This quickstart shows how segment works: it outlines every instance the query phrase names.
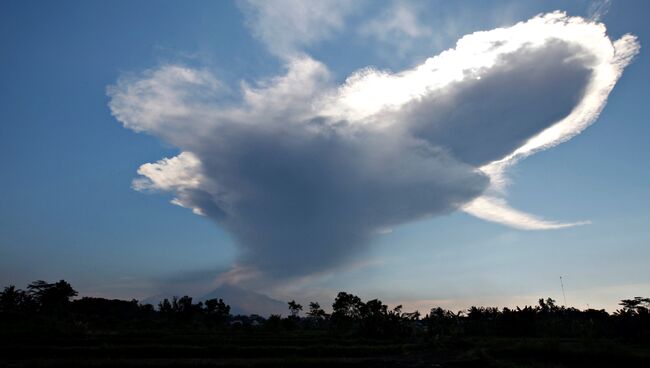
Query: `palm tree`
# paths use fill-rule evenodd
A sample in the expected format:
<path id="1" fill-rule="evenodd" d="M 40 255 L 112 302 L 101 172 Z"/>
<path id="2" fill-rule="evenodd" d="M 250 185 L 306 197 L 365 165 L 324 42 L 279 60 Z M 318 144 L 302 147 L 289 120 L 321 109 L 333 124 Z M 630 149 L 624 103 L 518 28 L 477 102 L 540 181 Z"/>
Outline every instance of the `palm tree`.
<path id="1" fill-rule="evenodd" d="M 303 309 L 302 305 L 299 304 L 294 301 L 296 300 L 291 300 L 293 301 L 288 302 L 288 307 L 290 311 L 291 315 L 291 317 L 295 317 L 294 318 L 298 317 L 299 312 Z"/>

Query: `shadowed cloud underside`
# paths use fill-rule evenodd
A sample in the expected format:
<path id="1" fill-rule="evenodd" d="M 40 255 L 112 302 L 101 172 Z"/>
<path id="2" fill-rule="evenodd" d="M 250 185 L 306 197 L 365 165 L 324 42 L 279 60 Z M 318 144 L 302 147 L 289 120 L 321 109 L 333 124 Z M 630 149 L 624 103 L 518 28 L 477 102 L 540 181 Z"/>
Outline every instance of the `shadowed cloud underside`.
<path id="1" fill-rule="evenodd" d="M 461 209 L 478 217 L 524 229 L 550 229 L 578 224 L 547 221 L 509 208 L 504 199 L 505 169 L 520 159 L 572 138 L 595 120 L 606 102 L 607 96 L 639 47 L 634 36 L 627 35 L 613 43 L 606 35 L 604 25 L 556 12 L 505 28 L 466 35 L 452 48 L 412 69 L 396 73 L 367 68 L 354 73 L 340 86 L 335 85 L 326 66 L 305 55 L 286 55 L 286 74 L 248 85 L 243 82 L 236 104 L 224 96 L 226 90 L 210 71 L 169 64 L 132 78 L 123 78 L 109 88 L 111 113 L 128 128 L 153 135 L 182 150 L 178 156 L 141 166 L 132 186 L 141 191 L 157 190 L 174 193 L 173 202 L 210 218 L 233 234 L 241 248 L 240 266 L 254 268 L 274 277 L 292 277 L 332 269 L 369 244 L 373 236 L 400 224 Z"/>

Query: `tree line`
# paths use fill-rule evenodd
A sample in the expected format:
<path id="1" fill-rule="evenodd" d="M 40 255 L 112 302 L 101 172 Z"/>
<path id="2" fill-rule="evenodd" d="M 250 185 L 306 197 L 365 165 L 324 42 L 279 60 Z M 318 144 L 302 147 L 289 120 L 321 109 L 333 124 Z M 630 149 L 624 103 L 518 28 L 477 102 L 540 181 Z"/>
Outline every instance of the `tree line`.
<path id="1" fill-rule="evenodd" d="M 618 304 L 622 307 L 611 314 L 604 310 L 588 309 L 584 310 L 558 305 L 552 298 L 540 299 L 537 305 L 512 308 L 480 307 L 473 306 L 466 310 L 454 312 L 436 306 L 423 316 L 418 311 L 404 312 L 401 305 L 391 309 L 378 299 L 364 301 L 351 293 L 339 292 L 332 305 L 331 313 L 326 312 L 318 302 L 311 302 L 305 311 L 302 305 L 292 300 L 287 303 L 288 316 L 272 315 L 266 318 L 258 315 L 232 315 L 230 306 L 223 300 L 218 298 L 196 302 L 189 296 L 164 299 L 156 306 L 140 303 L 136 300 L 129 301 L 91 297 L 75 298 L 79 295 L 70 284 L 63 280 L 51 283 L 40 280 L 30 283 L 25 290 L 8 285 L 0 294 L 0 331 L 11 333 L 31 332 L 48 330 L 52 332 L 87 333 L 94 331 L 152 331 L 183 328 L 209 332 L 214 330 L 265 331 L 276 333 L 296 331 L 317 331 L 337 335 L 350 335 L 374 338 L 431 338 L 477 336 L 622 338 L 649 341 L 650 337 L 650 298 L 638 297 L 623 300 Z"/>

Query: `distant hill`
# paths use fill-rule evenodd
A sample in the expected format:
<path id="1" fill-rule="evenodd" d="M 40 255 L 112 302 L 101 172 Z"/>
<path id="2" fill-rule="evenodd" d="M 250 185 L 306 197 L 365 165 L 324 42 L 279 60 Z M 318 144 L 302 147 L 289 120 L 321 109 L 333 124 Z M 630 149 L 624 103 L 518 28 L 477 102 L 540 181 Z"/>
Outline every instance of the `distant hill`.
<path id="1" fill-rule="evenodd" d="M 240 314 L 245 315 L 254 314 L 258 314 L 263 316 L 267 316 L 271 314 L 278 314 L 287 315 L 287 304 L 283 302 L 263 294 L 248 290 L 232 285 L 225 284 L 197 299 L 200 301 L 215 298 L 221 298 L 226 303 L 231 306 L 231 314 L 235 315 Z"/>
<path id="2" fill-rule="evenodd" d="M 206 294 L 193 298 L 195 302 L 204 301 L 208 299 L 217 298 L 223 299 L 225 303 L 231 306 L 231 314 L 235 315 L 239 314 L 243 315 L 258 314 L 264 316 L 268 316 L 272 314 L 288 315 L 288 311 L 286 303 L 263 294 L 241 288 L 237 286 L 224 284 Z M 183 294 L 158 294 L 141 300 L 140 304 L 150 304 L 157 306 L 160 301 L 166 298 L 171 300 L 174 295 L 179 297 Z"/>

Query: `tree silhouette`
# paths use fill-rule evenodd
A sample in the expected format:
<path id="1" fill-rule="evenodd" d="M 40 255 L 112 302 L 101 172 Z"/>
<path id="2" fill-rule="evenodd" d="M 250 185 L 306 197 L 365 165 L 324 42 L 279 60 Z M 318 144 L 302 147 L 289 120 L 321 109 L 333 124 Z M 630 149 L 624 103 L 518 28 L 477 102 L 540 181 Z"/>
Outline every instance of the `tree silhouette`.
<path id="1" fill-rule="evenodd" d="M 173 312 L 172 303 L 166 298 L 165 298 L 159 302 L 158 307 L 159 312 L 164 315 L 171 315 Z"/>
<path id="2" fill-rule="evenodd" d="M 178 314 L 187 315 L 191 314 L 193 309 L 192 298 L 188 296 L 184 296 L 180 298 L 173 298 L 172 306 L 174 313 Z"/>
<path id="3" fill-rule="evenodd" d="M 4 288 L 0 295 L 0 311 L 5 312 L 16 312 L 22 309 L 26 309 L 27 306 L 33 302 L 29 294 L 24 291 L 20 289 L 17 289 L 12 285 Z"/>
<path id="4" fill-rule="evenodd" d="M 42 311 L 62 311 L 69 303 L 71 298 L 78 294 L 67 281 L 61 280 L 55 283 L 48 283 L 42 280 L 32 282 L 28 287 L 29 293 L 36 302 Z"/>
<path id="5" fill-rule="evenodd" d="M 292 317 L 297 318 L 299 313 L 303 309 L 302 305 L 299 304 L 294 301 L 296 300 L 293 300 L 287 303 Z"/>
<path id="6" fill-rule="evenodd" d="M 538 301 L 538 303 L 540 308 L 540 312 L 548 314 L 549 313 L 556 313 L 560 308 L 556 305 L 556 301 L 552 298 L 548 298 L 545 300 L 541 297 Z"/>
<path id="7" fill-rule="evenodd" d="M 647 315 L 650 308 L 650 298 L 636 297 L 632 299 L 625 299 L 620 301 L 619 305 L 623 306 L 623 311 L 628 314 L 643 314 Z"/>
<path id="8" fill-rule="evenodd" d="M 222 299 L 218 299 L 213 299 L 205 300 L 206 311 L 209 315 L 228 316 L 230 312 L 231 307 L 225 303 Z"/>
<path id="9" fill-rule="evenodd" d="M 137 300 L 123 300 L 88 297 L 71 300 L 78 294 L 67 281 L 51 283 L 40 280 L 31 283 L 25 291 L 9 285 L 0 292 L 0 336 L 3 331 L 27 332 L 46 329 L 59 333 L 94 333 L 105 330 L 108 334 L 144 330 L 162 332 L 189 328 L 204 331 L 239 328 L 244 333 L 259 328 L 272 332 L 293 331 L 310 331 L 349 337 L 419 339 L 427 336 L 436 339 L 447 337 L 530 337 L 613 338 L 628 341 L 650 341 L 650 298 L 637 297 L 620 301 L 621 309 L 612 315 L 603 310 L 590 309 L 582 311 L 571 307 L 558 306 L 552 298 L 539 299 L 538 305 L 511 308 L 471 307 L 465 312 L 454 313 L 440 308 L 434 308 L 422 319 L 417 311 L 411 313 L 403 312 L 401 306 L 390 309 L 377 298 L 364 302 L 357 296 L 342 291 L 338 294 L 332 305 L 333 313 L 329 317 L 317 302 L 310 302 L 306 318 L 299 318 L 303 307 L 294 300 L 287 303 L 291 315 L 285 319 L 275 314 L 267 319 L 256 315 L 231 317 L 229 306 L 221 299 L 212 299 L 196 303 L 188 296 L 163 299 L 155 310 L 151 304 L 140 305 Z"/>
<path id="10" fill-rule="evenodd" d="M 308 316 L 312 318 L 320 320 L 325 318 L 327 317 L 327 313 L 321 308 L 319 303 L 317 302 L 310 302 L 309 306 L 309 310 L 307 313 Z"/>
<path id="11" fill-rule="evenodd" d="M 333 308 L 332 319 L 356 319 L 360 317 L 362 308 L 364 304 L 358 296 L 344 292 L 339 292 L 332 306 Z"/>
<path id="12" fill-rule="evenodd" d="M 227 320 L 230 316 L 231 307 L 225 303 L 222 299 L 218 299 L 210 299 L 205 301 L 205 312 L 207 316 L 208 320 L 221 324 Z"/>

